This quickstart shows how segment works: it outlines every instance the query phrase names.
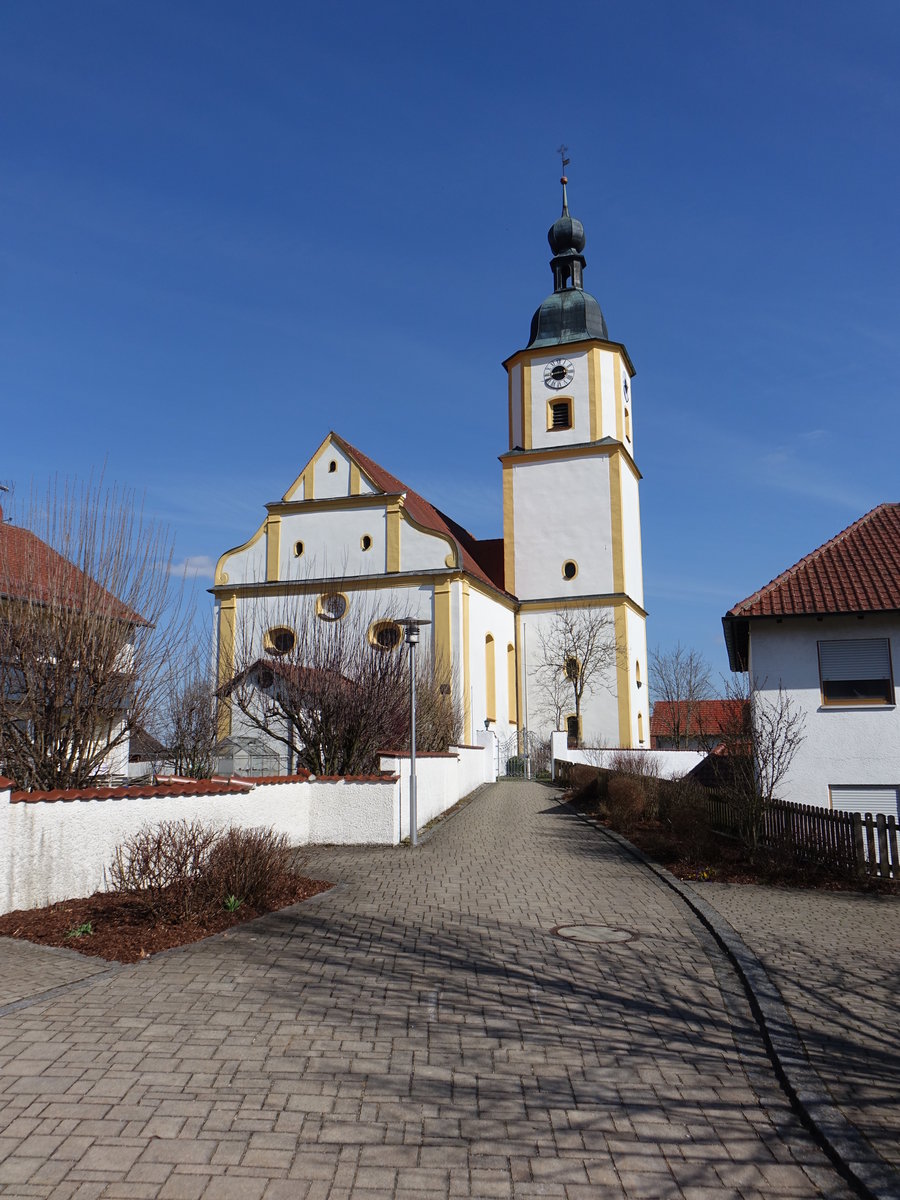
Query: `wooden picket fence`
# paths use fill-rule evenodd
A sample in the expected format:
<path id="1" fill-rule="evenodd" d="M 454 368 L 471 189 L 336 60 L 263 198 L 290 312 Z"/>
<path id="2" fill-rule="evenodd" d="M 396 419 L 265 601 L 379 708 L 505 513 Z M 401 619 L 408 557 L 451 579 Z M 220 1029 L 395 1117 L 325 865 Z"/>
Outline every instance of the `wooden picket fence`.
<path id="1" fill-rule="evenodd" d="M 900 829 L 894 815 L 849 813 L 779 801 L 774 801 L 763 813 L 759 844 L 785 854 L 795 862 L 829 865 L 845 874 L 900 879 Z M 727 834 L 741 836 L 741 815 L 737 807 L 719 792 L 709 792 L 708 805 L 711 828 Z"/>

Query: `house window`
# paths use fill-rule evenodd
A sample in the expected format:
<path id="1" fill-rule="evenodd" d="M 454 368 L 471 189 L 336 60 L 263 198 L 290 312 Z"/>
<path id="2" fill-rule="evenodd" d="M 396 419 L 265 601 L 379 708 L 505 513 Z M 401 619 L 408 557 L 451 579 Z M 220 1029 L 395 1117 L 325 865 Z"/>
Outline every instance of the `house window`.
<path id="1" fill-rule="evenodd" d="M 578 570 L 577 563 L 573 560 L 568 560 L 563 564 L 562 573 L 564 579 L 571 581 L 576 577 Z"/>
<path id="2" fill-rule="evenodd" d="M 396 622 L 388 620 L 373 623 L 369 631 L 369 642 L 374 648 L 385 651 L 394 651 L 401 645 L 403 635 L 401 626 Z"/>
<path id="3" fill-rule="evenodd" d="M 264 642 L 266 652 L 272 655 L 278 656 L 286 654 L 293 650 L 296 641 L 294 632 L 290 628 L 284 627 L 275 627 L 266 632 Z"/>
<path id="4" fill-rule="evenodd" d="M 547 427 L 549 431 L 572 429 L 572 398 L 557 398 L 547 402 Z"/>
<path id="5" fill-rule="evenodd" d="M 340 620 L 346 613 L 348 604 L 346 596 L 340 593 L 329 593 L 317 598 L 317 614 L 322 620 L 335 621 Z"/>
<path id="6" fill-rule="evenodd" d="M 822 704 L 839 706 L 893 704 L 894 698 L 889 640 L 886 638 L 819 640 L 818 649 Z"/>

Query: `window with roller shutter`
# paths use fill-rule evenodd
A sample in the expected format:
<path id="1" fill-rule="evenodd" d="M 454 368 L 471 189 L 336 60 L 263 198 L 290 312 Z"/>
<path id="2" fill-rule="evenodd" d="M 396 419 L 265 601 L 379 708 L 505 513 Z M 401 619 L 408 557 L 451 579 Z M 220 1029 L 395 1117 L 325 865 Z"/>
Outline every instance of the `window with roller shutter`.
<path id="1" fill-rule="evenodd" d="M 819 669 L 823 704 L 836 706 L 894 704 L 894 696 L 889 639 L 884 638 L 826 640 L 818 642 Z"/>

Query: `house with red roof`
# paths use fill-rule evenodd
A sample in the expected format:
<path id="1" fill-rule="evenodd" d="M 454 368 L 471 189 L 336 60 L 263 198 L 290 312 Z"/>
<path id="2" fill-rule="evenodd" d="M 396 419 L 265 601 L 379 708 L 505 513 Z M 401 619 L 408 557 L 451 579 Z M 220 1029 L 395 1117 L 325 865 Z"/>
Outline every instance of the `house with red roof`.
<path id="1" fill-rule="evenodd" d="M 654 703 L 650 722 L 651 750 L 688 750 L 709 752 L 725 738 L 744 728 L 746 722 L 745 703 L 739 700 L 718 698 L 669 701 L 659 700 Z"/>
<path id="2" fill-rule="evenodd" d="M 805 719 L 804 737 L 783 787 L 783 799 L 838 810 L 900 815 L 900 712 L 897 708 L 894 664 L 900 660 L 900 504 L 884 502 L 728 611 L 722 622 L 732 671 L 749 673 L 754 703 L 765 703 L 781 685 Z"/>
<path id="3" fill-rule="evenodd" d="M 92 761 L 93 774 L 107 781 L 121 781 L 128 777 L 130 731 L 127 723 L 128 673 L 121 665 L 130 660 L 132 633 L 136 625 L 145 625 L 144 619 L 74 563 L 28 529 L 5 520 L 0 509 L 0 769 L 15 775 L 18 784 L 32 787 L 30 772 L 47 757 L 35 736 L 35 713 L 54 712 L 41 734 L 59 751 L 69 756 L 80 739 L 68 732 L 77 725 L 77 704 L 59 703 L 70 692 L 83 697 L 92 692 L 96 712 L 104 714 L 101 723 L 79 743 L 90 747 L 78 762 Z M 106 629 L 110 623 L 116 631 L 113 641 L 95 635 L 94 642 L 111 661 L 90 664 L 101 676 L 86 686 L 71 637 L 71 626 L 65 620 L 54 623 L 53 613 L 90 614 L 87 619 Z M 76 643 L 79 652 L 91 639 Z"/>
<path id="4" fill-rule="evenodd" d="M 503 536 L 480 539 L 335 431 L 328 434 L 278 500 L 266 504 L 266 516 L 249 539 L 220 557 L 214 578 L 219 686 L 262 656 L 289 658 L 297 642 L 297 622 L 363 621 L 362 633 L 377 653 L 398 653 L 404 617 L 424 617 L 421 646 L 443 689 L 452 694 L 463 719 L 463 739 L 470 744 L 488 729 L 508 743 L 519 739 L 525 729 L 547 736 L 557 721 L 584 744 L 631 747 L 650 746 L 646 643 L 638 491 L 640 475 L 634 459 L 633 366 L 624 345 L 610 339 L 600 304 L 583 287 L 585 235 L 581 222 L 570 216 L 564 179 L 562 214 L 548 232 L 554 287 L 532 317 L 528 344 L 504 362 L 508 380 L 498 397 L 509 430 L 496 509 Z M 573 655 L 559 666 L 561 700 L 554 711 L 535 669 L 542 646 L 560 612 L 596 614 L 615 651 L 574 712 L 566 684 L 582 666 Z M 222 736 L 237 737 L 238 713 L 225 707 Z"/>

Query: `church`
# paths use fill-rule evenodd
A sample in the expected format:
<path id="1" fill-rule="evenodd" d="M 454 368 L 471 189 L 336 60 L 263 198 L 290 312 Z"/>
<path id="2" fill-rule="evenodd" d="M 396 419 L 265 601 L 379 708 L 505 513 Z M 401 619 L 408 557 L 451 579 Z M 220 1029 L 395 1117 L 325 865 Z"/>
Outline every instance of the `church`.
<path id="1" fill-rule="evenodd" d="M 220 556 L 214 579 L 218 682 L 225 686 L 236 672 L 236 642 L 252 628 L 257 659 L 275 664 L 296 645 L 292 621 L 343 621 L 354 609 L 365 614 L 365 631 L 374 653 L 402 653 L 401 616 L 423 619 L 420 648 L 459 707 L 467 745 L 487 728 L 513 748 L 526 730 L 543 738 L 558 727 L 585 746 L 648 747 L 649 715 L 639 504 L 639 472 L 634 458 L 633 367 L 625 345 L 611 340 L 599 303 L 583 286 L 585 234 L 582 223 L 569 214 L 566 177 L 562 178 L 562 213 L 548 231 L 554 288 L 533 315 L 527 345 L 506 359 L 509 445 L 502 455 L 502 538 L 478 539 L 334 431 L 327 436 L 280 498 L 265 505 L 266 515 L 250 539 Z M 239 714 L 226 707 L 220 732 L 233 741 L 242 737 Z M 551 661 L 564 629 L 581 630 L 556 667 Z M 587 629 L 591 646 L 582 653 L 579 639 Z M 585 658 L 583 689 L 573 686 Z"/>

